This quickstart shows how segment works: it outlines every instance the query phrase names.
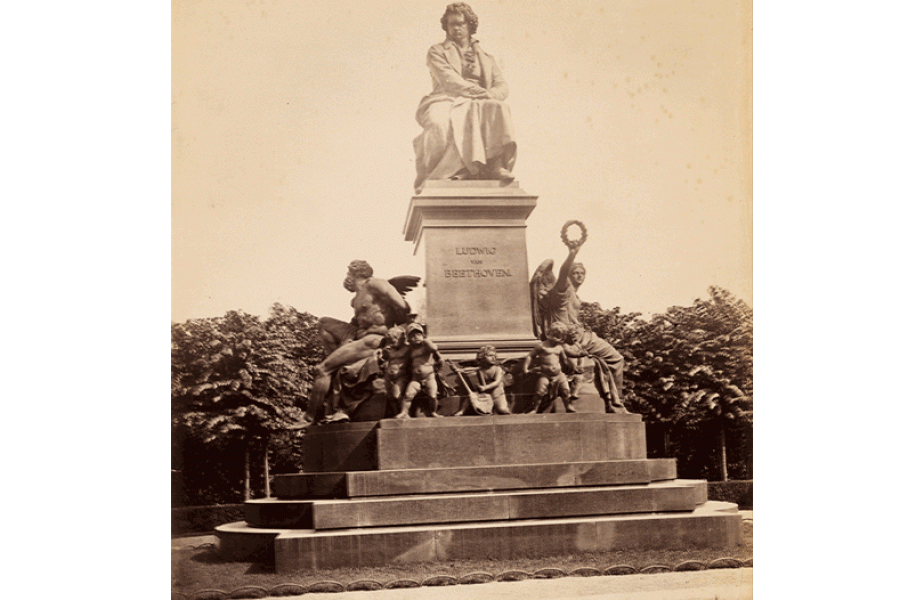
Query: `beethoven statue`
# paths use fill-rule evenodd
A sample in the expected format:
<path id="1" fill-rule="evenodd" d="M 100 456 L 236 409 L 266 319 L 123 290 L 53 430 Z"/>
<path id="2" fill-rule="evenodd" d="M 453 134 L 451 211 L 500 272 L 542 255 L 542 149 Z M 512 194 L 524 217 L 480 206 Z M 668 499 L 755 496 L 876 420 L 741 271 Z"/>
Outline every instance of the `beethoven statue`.
<path id="1" fill-rule="evenodd" d="M 460 2 L 448 5 L 440 23 L 447 36 L 445 41 L 429 48 L 426 61 L 433 81 L 433 91 L 421 101 L 416 113 L 416 120 L 424 129 L 414 141 L 417 175 L 414 186 L 419 194 L 426 179 L 495 179 L 507 184 L 513 180 L 512 172 L 517 150 L 508 106 L 502 101 L 508 96 L 508 87 L 494 59 L 482 50 L 478 41 L 473 38 L 478 26 L 478 18 L 467 4 Z"/>

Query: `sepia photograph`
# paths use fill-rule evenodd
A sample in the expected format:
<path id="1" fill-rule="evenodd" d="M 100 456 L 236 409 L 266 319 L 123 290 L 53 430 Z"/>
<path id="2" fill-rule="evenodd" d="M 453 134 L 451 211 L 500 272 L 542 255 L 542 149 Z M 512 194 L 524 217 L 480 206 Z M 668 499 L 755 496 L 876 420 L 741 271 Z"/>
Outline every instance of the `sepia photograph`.
<path id="1" fill-rule="evenodd" d="M 707 592 L 720 599 L 753 597 L 753 8 L 750 0 L 453 2 L 253 1 L 196 0 L 172 2 L 171 163 L 172 593 L 178 597 L 242 590 L 273 596 L 396 590 L 397 597 L 421 587 L 419 597 L 554 597 Z"/>

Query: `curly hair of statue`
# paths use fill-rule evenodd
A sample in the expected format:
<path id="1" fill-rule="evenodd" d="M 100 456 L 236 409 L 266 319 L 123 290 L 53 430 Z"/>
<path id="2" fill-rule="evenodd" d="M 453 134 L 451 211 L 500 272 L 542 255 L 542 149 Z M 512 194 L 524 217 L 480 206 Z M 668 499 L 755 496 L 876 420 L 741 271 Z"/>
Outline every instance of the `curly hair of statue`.
<path id="1" fill-rule="evenodd" d="M 355 277 L 372 277 L 374 272 L 372 267 L 365 260 L 353 260 L 348 267 L 348 272 Z"/>
<path id="2" fill-rule="evenodd" d="M 488 345 L 480 348 L 477 353 L 476 359 L 480 361 L 488 356 L 492 356 L 496 359 L 496 349 L 492 346 Z"/>
<path id="3" fill-rule="evenodd" d="M 440 21 L 443 30 L 446 32 L 448 19 L 451 14 L 461 14 L 465 19 L 469 27 L 469 34 L 474 36 L 478 27 L 478 18 L 471 7 L 467 4 L 462 2 L 457 2 L 448 5 Z"/>

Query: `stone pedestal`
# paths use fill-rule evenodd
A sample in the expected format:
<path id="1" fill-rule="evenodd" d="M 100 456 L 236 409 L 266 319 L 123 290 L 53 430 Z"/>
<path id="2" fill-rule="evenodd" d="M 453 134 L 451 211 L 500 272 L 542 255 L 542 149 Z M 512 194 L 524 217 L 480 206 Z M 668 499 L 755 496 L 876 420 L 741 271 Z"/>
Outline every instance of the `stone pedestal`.
<path id="1" fill-rule="evenodd" d="M 709 547 L 724 548 L 742 544 L 741 517 L 735 504 L 709 502 L 706 481 L 677 480 L 674 459 L 646 459 L 644 426 L 639 415 L 593 414 L 549 414 L 427 419 L 338 424 L 313 428 L 306 433 L 304 473 L 276 476 L 272 486 L 276 497 L 245 502 L 245 521 L 218 527 L 219 551 L 226 559 L 266 561 L 280 574 L 307 569 L 393 565 L 411 562 L 482 558 L 518 558 L 569 554 L 579 552 Z"/>
<path id="2" fill-rule="evenodd" d="M 526 245 L 526 220 L 536 205 L 537 197 L 525 193 L 516 182 L 503 187 L 497 181 L 428 181 L 420 194 L 411 199 L 404 227 L 405 240 L 415 243 L 415 253 L 424 248 L 426 301 L 425 314 L 429 336 L 443 352 L 451 356 L 472 357 L 479 347 L 488 344 L 495 346 L 501 355 L 521 354 L 531 349 L 537 341 L 533 333 L 529 289 L 529 270 Z"/>

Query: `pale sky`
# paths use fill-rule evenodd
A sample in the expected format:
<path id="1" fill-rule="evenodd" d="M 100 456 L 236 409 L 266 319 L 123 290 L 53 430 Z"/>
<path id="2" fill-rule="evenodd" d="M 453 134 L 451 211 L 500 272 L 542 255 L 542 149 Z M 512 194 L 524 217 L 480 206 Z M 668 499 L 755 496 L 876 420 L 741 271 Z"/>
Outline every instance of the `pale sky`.
<path id="1" fill-rule="evenodd" d="M 172 321 L 218 316 L 233 308 L 264 316 L 275 301 L 321 316 L 350 318 L 349 295 L 341 285 L 349 261 L 367 259 L 379 277 L 424 274 L 424 253 L 403 240 L 402 230 L 415 176 L 412 140 L 421 130 L 413 118 L 417 103 L 432 87 L 424 61 L 428 47 L 445 39 L 439 21 L 447 1 L 262 1 L 199 0 L 173 2 L 172 67 Z M 469 2 L 481 21 L 475 38 L 498 60 L 511 92 L 508 99 L 519 147 L 514 174 L 523 190 L 539 197 L 527 229 L 529 271 L 549 257 L 559 265 L 566 253 L 558 232 L 568 219 L 583 220 L 590 234 L 579 255 L 588 272 L 581 299 L 648 315 L 707 296 L 706 287 L 718 284 L 752 305 L 752 42 L 750 0 L 478 1 Z"/>

